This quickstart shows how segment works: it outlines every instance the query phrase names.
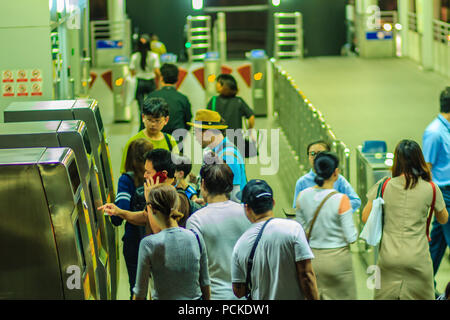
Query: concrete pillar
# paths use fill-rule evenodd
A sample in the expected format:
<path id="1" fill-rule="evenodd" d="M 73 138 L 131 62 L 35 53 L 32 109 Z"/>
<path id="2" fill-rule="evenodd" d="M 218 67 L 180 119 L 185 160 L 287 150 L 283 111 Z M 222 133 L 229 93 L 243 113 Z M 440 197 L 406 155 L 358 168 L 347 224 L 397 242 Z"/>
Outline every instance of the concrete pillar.
<path id="1" fill-rule="evenodd" d="M 421 37 L 422 65 L 425 70 L 433 70 L 433 21 L 434 1 L 426 0 L 416 0 L 416 6 L 417 20 L 418 32 Z"/>
<path id="2" fill-rule="evenodd" d="M 108 0 L 107 3 L 108 16 L 108 20 L 113 21 L 122 21 L 126 20 L 126 5 L 125 0 Z"/>
<path id="3" fill-rule="evenodd" d="M 399 22 L 402 27 L 401 31 L 400 32 L 402 44 L 402 55 L 403 57 L 411 55 L 410 54 L 408 50 L 408 41 L 409 25 L 408 20 L 409 4 L 409 0 L 397 0 L 398 6 L 398 12 Z"/>
<path id="4" fill-rule="evenodd" d="M 368 7 L 372 5 L 378 5 L 378 0 L 356 0 L 356 10 L 357 14 L 361 14 L 365 13 Z"/>

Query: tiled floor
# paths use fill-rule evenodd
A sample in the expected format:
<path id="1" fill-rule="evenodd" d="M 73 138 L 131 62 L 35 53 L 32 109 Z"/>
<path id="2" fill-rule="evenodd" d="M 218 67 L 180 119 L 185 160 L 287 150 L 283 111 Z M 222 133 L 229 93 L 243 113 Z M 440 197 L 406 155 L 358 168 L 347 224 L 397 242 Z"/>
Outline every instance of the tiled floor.
<path id="1" fill-rule="evenodd" d="M 281 64 L 294 78 L 301 89 L 319 110 L 320 109 L 338 137 L 343 140 L 352 150 L 364 140 L 373 139 L 387 140 L 389 150 L 393 149 L 397 141 L 404 137 L 420 141 L 423 130 L 436 114 L 438 109 L 438 93 L 450 81 L 434 73 L 421 72 L 414 63 L 397 59 L 387 60 L 366 60 L 355 58 L 332 58 L 314 58 L 301 61 L 285 61 Z M 91 96 L 99 100 L 111 151 L 111 159 L 116 183 L 119 175 L 119 169 L 123 147 L 130 136 L 138 131 L 137 106 L 132 107 L 133 118 L 130 123 L 113 123 L 112 93 L 100 77 L 102 70 L 96 70 L 99 76 L 91 91 Z M 276 215 L 282 217 L 282 208 L 290 207 L 292 203 L 292 195 L 282 191 L 283 177 L 276 174 L 264 177 L 274 189 L 276 196 Z M 180 90 L 188 95 L 192 104 L 193 113 L 205 105 L 204 93 L 196 80 L 190 72 Z M 355 252 L 353 256 L 359 299 L 372 299 L 373 292 L 367 288 L 366 281 L 369 277 L 359 255 Z M 443 291 L 446 282 L 450 280 L 450 266 L 448 250 L 437 277 L 439 291 Z M 125 266 L 121 258 L 120 280 L 118 299 L 129 299 L 128 278 Z M 248 179 L 260 177 L 260 165 L 249 165 L 247 169 Z M 257 118 L 257 128 L 271 128 L 275 125 L 265 118 Z M 249 91 L 239 78 L 240 94 L 246 100 L 250 99 Z M 281 167 L 290 155 L 283 154 L 280 158 Z M 233 62 L 227 64 L 234 68 L 245 62 Z M 193 171 L 197 171 L 200 165 L 194 165 Z M 193 65 L 189 71 L 201 66 Z"/>

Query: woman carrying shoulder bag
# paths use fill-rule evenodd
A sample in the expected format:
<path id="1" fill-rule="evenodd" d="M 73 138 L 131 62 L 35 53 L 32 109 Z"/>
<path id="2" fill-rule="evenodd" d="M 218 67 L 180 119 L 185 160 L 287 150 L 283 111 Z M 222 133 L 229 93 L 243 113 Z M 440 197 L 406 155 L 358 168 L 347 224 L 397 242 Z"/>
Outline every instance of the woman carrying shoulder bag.
<path id="1" fill-rule="evenodd" d="M 386 184 L 383 196 L 384 203 L 383 232 L 380 247 L 378 263 L 380 270 L 381 285 L 379 289 L 375 289 L 375 299 L 385 300 L 402 299 L 425 299 L 434 300 L 433 270 L 427 236 L 429 232 L 427 220 L 430 208 L 434 206 L 437 221 L 442 224 L 447 223 L 448 215 L 442 194 L 438 186 L 431 182 L 431 174 L 424 160 L 421 148 L 414 140 L 401 140 L 396 147 L 392 172 L 392 178 Z M 367 194 L 368 202 L 362 213 L 362 221 L 366 222 L 372 208 L 372 202 L 376 197 L 379 184 L 383 182 L 384 178 L 375 184 Z"/>
<path id="2" fill-rule="evenodd" d="M 339 160 L 336 155 L 330 152 L 320 152 L 314 160 L 315 181 L 317 185 L 301 191 L 297 199 L 296 208 L 296 219 L 303 227 L 315 258 L 311 262 L 316 275 L 320 298 L 326 300 L 356 300 L 356 287 L 351 255 L 349 244 L 357 240 L 357 231 L 354 225 L 350 201 L 347 195 L 340 193 L 332 188 L 339 176 Z"/>

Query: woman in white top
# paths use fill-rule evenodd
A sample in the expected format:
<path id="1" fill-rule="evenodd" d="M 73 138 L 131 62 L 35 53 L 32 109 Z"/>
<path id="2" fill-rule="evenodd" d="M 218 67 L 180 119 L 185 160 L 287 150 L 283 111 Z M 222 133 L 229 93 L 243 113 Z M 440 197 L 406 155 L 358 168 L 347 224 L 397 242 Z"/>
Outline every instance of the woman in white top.
<path id="1" fill-rule="evenodd" d="M 335 154 L 328 152 L 322 152 L 315 157 L 314 164 L 314 170 L 317 174 L 315 178 L 316 186 L 305 189 L 299 194 L 296 204 L 296 220 L 304 227 L 310 246 L 315 257 L 312 261 L 312 265 L 317 278 L 317 285 L 321 299 L 338 300 L 351 300 L 356 299 L 356 287 L 349 244 L 357 240 L 357 231 L 353 223 L 352 210 L 348 196 L 333 189 L 334 184 L 339 176 L 339 160 Z"/>
<path id="2" fill-rule="evenodd" d="M 147 216 L 152 215 L 158 226 L 162 229 L 159 233 L 150 235 L 140 241 L 137 275 L 134 291 L 135 299 L 145 299 L 148 289 L 149 275 L 153 278 L 154 286 L 151 297 L 160 300 L 191 300 L 210 299 L 210 283 L 206 249 L 203 239 L 195 232 L 179 227 L 177 221 L 184 215 L 178 211 L 179 203 L 178 193 L 173 186 L 161 184 L 150 189 L 147 198 Z"/>
<path id="3" fill-rule="evenodd" d="M 137 52 L 132 54 L 129 68 L 132 76 L 137 78 L 136 100 L 138 101 L 139 111 L 139 115 L 142 114 L 143 102 L 148 94 L 156 89 L 156 85 L 155 78 L 159 80 L 160 76 L 160 62 L 158 54 L 155 53 L 150 50 L 150 41 L 149 37 L 141 36 L 137 44 Z M 144 128 L 143 121 L 141 123 L 139 131 Z"/>

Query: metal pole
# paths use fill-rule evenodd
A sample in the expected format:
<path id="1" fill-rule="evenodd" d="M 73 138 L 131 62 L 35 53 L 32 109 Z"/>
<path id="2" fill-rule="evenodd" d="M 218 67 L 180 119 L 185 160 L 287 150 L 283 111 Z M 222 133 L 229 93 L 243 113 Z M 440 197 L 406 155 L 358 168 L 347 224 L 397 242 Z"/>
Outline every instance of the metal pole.
<path id="1" fill-rule="evenodd" d="M 218 26 L 217 30 L 218 44 L 218 49 L 219 51 L 221 64 L 223 64 L 227 59 L 227 45 L 226 40 L 227 42 L 226 33 L 226 17 L 224 12 L 219 12 L 218 15 Z"/>

